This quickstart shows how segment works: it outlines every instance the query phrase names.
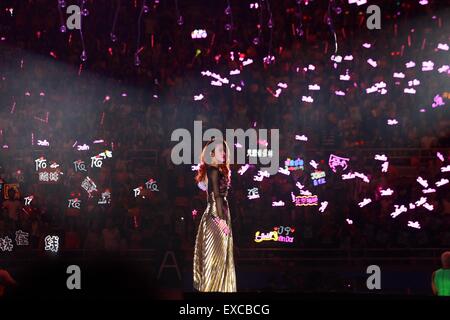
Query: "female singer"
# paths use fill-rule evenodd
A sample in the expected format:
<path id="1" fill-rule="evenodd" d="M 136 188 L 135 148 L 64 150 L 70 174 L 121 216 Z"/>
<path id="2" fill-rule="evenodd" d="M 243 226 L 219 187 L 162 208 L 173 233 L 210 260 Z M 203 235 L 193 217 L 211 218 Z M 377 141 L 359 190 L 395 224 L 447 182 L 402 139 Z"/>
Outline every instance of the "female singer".
<path id="1" fill-rule="evenodd" d="M 195 244 L 193 264 L 193 283 L 196 290 L 203 292 L 236 292 L 236 279 L 233 252 L 233 240 L 231 226 L 231 221 L 228 203 L 226 196 L 230 185 L 230 180 L 229 151 L 227 143 L 223 140 L 216 140 L 212 139 L 205 145 L 200 158 L 200 165 L 196 180 L 198 184 L 206 186 L 203 190 L 207 190 L 207 207 L 203 214 L 199 225 Z M 210 157 L 205 158 L 205 152 L 210 152 Z"/>

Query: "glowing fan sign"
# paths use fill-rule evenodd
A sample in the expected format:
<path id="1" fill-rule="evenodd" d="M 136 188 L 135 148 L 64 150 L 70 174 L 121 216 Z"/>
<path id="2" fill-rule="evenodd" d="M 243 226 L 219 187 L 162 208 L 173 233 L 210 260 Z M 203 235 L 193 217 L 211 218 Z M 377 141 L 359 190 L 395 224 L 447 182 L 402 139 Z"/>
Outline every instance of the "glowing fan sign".
<path id="1" fill-rule="evenodd" d="M 385 190 L 381 189 L 380 188 L 380 192 L 381 196 L 389 196 L 393 194 L 395 192 L 391 189 L 389 188 Z"/>
<path id="2" fill-rule="evenodd" d="M 90 147 L 86 144 L 82 144 L 84 145 L 78 145 L 77 148 L 78 151 L 86 151 L 90 149 Z"/>
<path id="3" fill-rule="evenodd" d="M 45 238 L 45 251 L 47 251 L 58 252 L 59 248 L 59 237 L 57 236 L 53 236 L 47 235 Z"/>
<path id="4" fill-rule="evenodd" d="M 258 188 L 256 187 L 255 187 L 251 189 L 248 189 L 248 199 L 251 200 L 260 198 L 260 196 L 258 192 Z"/>
<path id="5" fill-rule="evenodd" d="M 295 206 L 309 206 L 318 205 L 318 199 L 317 195 L 308 195 L 304 196 L 296 196 L 295 199 Z"/>
<path id="6" fill-rule="evenodd" d="M 316 160 L 312 160 L 308 163 L 315 169 L 317 169 L 319 164 L 316 162 L 314 161 Z"/>
<path id="7" fill-rule="evenodd" d="M 333 154 L 330 154 L 329 161 L 329 165 L 333 172 L 336 172 L 336 168 L 340 166 L 341 168 L 342 166 L 343 170 L 346 170 L 348 166 L 347 162 L 351 159 L 347 158 L 345 158 L 337 156 Z"/>
<path id="8" fill-rule="evenodd" d="M 9 190 L 12 189 L 15 191 L 15 199 L 19 200 L 20 196 L 19 184 L 15 183 L 13 184 L 4 184 L 3 187 L 4 187 L 3 189 L 4 193 L 3 191 L 4 200 L 8 200 L 9 198 Z"/>
<path id="9" fill-rule="evenodd" d="M 291 232 L 294 233 L 295 229 L 290 227 L 280 226 L 276 227 L 274 227 L 274 230 L 266 233 L 262 233 L 259 231 L 256 232 L 254 241 L 258 243 L 262 242 L 263 241 L 271 241 L 289 243 L 293 243 L 294 239 L 294 237 L 289 235 Z"/>
<path id="10" fill-rule="evenodd" d="M 247 156 L 250 157 L 260 157 L 258 158 L 265 157 L 272 157 L 273 155 L 273 150 L 264 148 L 262 149 L 248 149 L 247 152 Z"/>
<path id="11" fill-rule="evenodd" d="M 194 39 L 202 39 L 207 37 L 207 31 L 203 29 L 196 29 L 191 32 L 191 38 Z"/>
<path id="12" fill-rule="evenodd" d="M 110 194 L 109 190 L 105 190 L 107 191 L 101 193 L 101 198 L 98 202 L 98 204 L 110 204 L 111 200 L 111 192 Z"/>
<path id="13" fill-rule="evenodd" d="M 142 187 L 138 187 L 134 189 L 133 188 L 134 194 L 135 198 L 136 197 L 140 195 L 141 193 Z"/>
<path id="14" fill-rule="evenodd" d="M 398 206 L 399 205 L 394 205 L 395 207 L 395 211 L 390 214 L 392 218 L 395 218 L 402 213 L 407 211 L 408 210 L 404 205 Z"/>
<path id="15" fill-rule="evenodd" d="M 70 199 L 68 200 L 69 204 L 68 203 L 68 208 L 80 209 L 81 202 L 82 201 L 77 198 L 73 198 L 75 199 Z"/>
<path id="16" fill-rule="evenodd" d="M 286 175 L 290 175 L 290 171 L 288 169 L 282 168 L 280 167 L 278 170 L 278 172 L 283 174 Z"/>
<path id="17" fill-rule="evenodd" d="M 33 196 L 29 196 L 24 198 L 25 204 L 25 206 L 29 206 L 34 197 Z"/>
<path id="18" fill-rule="evenodd" d="M 98 168 L 101 168 L 102 166 L 102 158 L 98 156 L 95 156 L 91 157 L 91 167 L 93 168 L 94 166 Z"/>
<path id="19" fill-rule="evenodd" d="M 86 177 L 83 181 L 81 185 L 82 188 L 88 193 L 89 197 L 92 197 L 92 192 L 97 191 L 97 187 L 93 180 L 88 177 Z"/>
<path id="20" fill-rule="evenodd" d="M 280 200 L 281 201 L 273 201 L 272 203 L 272 207 L 285 206 L 285 203 L 284 202 Z"/>
<path id="21" fill-rule="evenodd" d="M 299 170 L 299 169 L 303 170 L 304 168 L 304 162 L 302 159 L 298 158 L 295 160 L 288 158 L 285 161 L 285 167 L 290 171 Z"/>
<path id="22" fill-rule="evenodd" d="M 74 164 L 75 172 L 84 171 L 84 172 L 88 171 L 86 169 L 85 162 L 81 160 L 78 160 L 73 162 Z"/>
<path id="23" fill-rule="evenodd" d="M 47 164 L 46 160 L 47 161 L 44 157 L 41 157 L 35 160 L 36 170 L 37 171 L 39 171 L 41 169 L 45 169 L 47 168 Z"/>
<path id="24" fill-rule="evenodd" d="M 327 207 L 328 206 L 328 202 L 326 201 L 322 202 L 321 201 L 319 211 L 323 213 Z"/>
<path id="25" fill-rule="evenodd" d="M 156 185 L 156 180 L 152 179 L 151 179 L 145 183 L 146 187 L 146 189 L 148 189 L 152 191 L 159 191 L 158 188 L 157 183 Z"/>
<path id="26" fill-rule="evenodd" d="M 29 233 L 25 232 L 21 230 L 17 230 L 15 234 L 15 240 L 17 245 L 20 246 L 28 246 L 29 244 Z"/>
<path id="27" fill-rule="evenodd" d="M 44 146 L 48 147 L 49 146 L 49 142 L 46 140 L 37 140 L 37 145 L 40 146 Z"/>
<path id="28" fill-rule="evenodd" d="M 254 176 L 254 181 L 259 181 L 259 182 L 263 180 L 264 178 L 268 178 L 270 177 L 270 173 L 268 171 L 264 170 L 263 171 L 259 170 L 257 175 Z"/>
<path id="29" fill-rule="evenodd" d="M 412 222 L 414 221 L 408 221 L 408 227 L 414 228 L 417 229 L 421 229 L 420 225 L 418 221 Z"/>
<path id="30" fill-rule="evenodd" d="M 49 172 L 47 171 L 42 171 L 44 172 L 39 172 L 38 176 L 39 182 L 44 183 L 55 183 L 59 182 L 59 175 L 58 171 Z"/>
<path id="31" fill-rule="evenodd" d="M 14 246 L 13 247 L 12 239 L 7 236 L 3 238 L 0 238 L 0 249 L 2 252 L 7 251 L 11 252 Z"/>
<path id="32" fill-rule="evenodd" d="M 321 185 L 326 183 L 325 178 L 325 172 L 323 171 L 316 171 L 312 173 L 311 174 L 311 178 L 313 181 L 314 186 L 316 186 Z"/>
<path id="33" fill-rule="evenodd" d="M 35 160 L 35 168 L 38 173 L 38 181 L 41 183 L 58 183 L 60 179 L 60 174 L 62 174 L 59 170 L 59 165 L 56 163 L 52 163 L 49 167 L 47 164 L 47 160 L 43 157 L 41 157 Z"/>
<path id="34" fill-rule="evenodd" d="M 248 170 L 249 166 L 249 164 L 246 164 L 242 166 L 241 167 L 238 171 L 239 174 L 242 175 Z"/>
<path id="35" fill-rule="evenodd" d="M 94 166 L 98 168 L 101 168 L 102 166 L 102 160 L 106 159 L 107 158 L 111 158 L 112 156 L 112 152 L 107 150 L 106 151 L 101 153 L 98 155 L 91 157 L 91 167 L 93 168 Z"/>

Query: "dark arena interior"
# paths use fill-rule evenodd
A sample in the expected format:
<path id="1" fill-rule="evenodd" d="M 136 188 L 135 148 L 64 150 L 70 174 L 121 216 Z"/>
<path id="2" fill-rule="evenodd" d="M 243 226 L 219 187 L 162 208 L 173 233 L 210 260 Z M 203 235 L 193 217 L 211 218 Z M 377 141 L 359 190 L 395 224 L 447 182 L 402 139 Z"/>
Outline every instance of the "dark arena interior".
<path id="1" fill-rule="evenodd" d="M 450 2 L 437 0 L 96 0 L 0 0 L 0 301 L 97 299 L 194 300 L 200 297 L 311 297 L 376 299 L 386 297 L 439 299 L 450 294 L 450 115 Z M 199 159 L 204 146 L 212 157 L 211 164 Z"/>

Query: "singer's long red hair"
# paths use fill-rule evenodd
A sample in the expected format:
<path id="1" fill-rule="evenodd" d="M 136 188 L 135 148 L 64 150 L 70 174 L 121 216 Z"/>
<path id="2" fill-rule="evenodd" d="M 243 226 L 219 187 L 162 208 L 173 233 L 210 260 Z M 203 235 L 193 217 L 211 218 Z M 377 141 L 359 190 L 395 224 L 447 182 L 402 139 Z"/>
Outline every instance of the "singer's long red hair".
<path id="1" fill-rule="evenodd" d="M 222 142 L 225 154 L 225 162 L 217 165 L 219 170 L 227 179 L 228 185 L 231 181 L 231 175 L 229 155 L 229 149 L 228 145 L 225 140 L 218 139 L 218 140 L 213 139 L 208 142 L 204 147 L 200 156 L 200 164 L 198 172 L 195 178 L 197 183 L 201 182 L 205 182 L 207 179 L 206 170 L 207 172 L 207 165 L 208 165 L 205 161 L 205 156 L 206 148 L 213 142 L 214 146 L 212 153 L 212 158 L 214 154 L 215 146 Z"/>

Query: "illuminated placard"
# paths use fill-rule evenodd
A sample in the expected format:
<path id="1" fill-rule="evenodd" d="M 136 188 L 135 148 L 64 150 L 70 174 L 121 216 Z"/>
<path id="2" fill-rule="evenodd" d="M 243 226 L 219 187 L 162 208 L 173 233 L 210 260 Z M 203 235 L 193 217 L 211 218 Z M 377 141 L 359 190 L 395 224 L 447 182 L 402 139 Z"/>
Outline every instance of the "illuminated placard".
<path id="1" fill-rule="evenodd" d="M 298 158 L 296 160 L 288 158 L 285 161 L 285 167 L 290 171 L 299 170 L 303 170 L 304 168 L 304 162 L 302 159 Z"/>

